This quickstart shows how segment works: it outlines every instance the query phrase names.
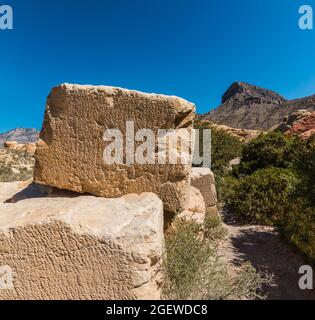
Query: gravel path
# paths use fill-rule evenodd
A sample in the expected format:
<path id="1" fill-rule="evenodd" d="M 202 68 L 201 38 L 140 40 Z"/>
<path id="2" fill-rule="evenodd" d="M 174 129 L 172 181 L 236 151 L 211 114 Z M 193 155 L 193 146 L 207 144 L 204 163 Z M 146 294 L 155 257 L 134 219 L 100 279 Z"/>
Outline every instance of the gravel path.
<path id="1" fill-rule="evenodd" d="M 294 253 L 292 249 L 283 242 L 274 228 L 263 226 L 254 226 L 256 225 L 243 226 L 237 225 L 236 221 L 230 220 L 225 222 L 225 226 L 228 231 L 228 239 L 221 244 L 220 253 L 223 259 L 227 261 L 231 268 L 232 273 L 236 272 L 241 264 L 248 261 L 258 270 L 273 274 L 274 278 L 273 284 L 265 287 L 264 290 L 266 292 L 268 300 L 315 300 L 315 293 L 307 290 L 301 290 L 298 285 L 300 276 L 298 272 L 300 266 L 306 264 L 298 254 Z"/>

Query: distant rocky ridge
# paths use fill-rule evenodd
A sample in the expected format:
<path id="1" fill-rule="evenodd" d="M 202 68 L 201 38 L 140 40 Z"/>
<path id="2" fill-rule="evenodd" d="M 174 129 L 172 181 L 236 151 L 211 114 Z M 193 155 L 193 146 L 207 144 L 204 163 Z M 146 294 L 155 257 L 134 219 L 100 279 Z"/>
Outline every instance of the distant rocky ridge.
<path id="1" fill-rule="evenodd" d="M 36 129 L 18 128 L 12 130 L 5 133 L 0 134 L 0 147 L 3 147 L 5 141 L 15 141 L 19 143 L 30 143 L 38 141 L 39 133 Z"/>
<path id="2" fill-rule="evenodd" d="M 283 118 L 298 110 L 303 109 L 310 111 L 315 111 L 315 95 L 309 97 L 293 100 L 288 100 L 276 93 L 276 92 L 243 82 L 234 82 L 224 94 L 222 98 L 222 104 L 217 108 L 204 115 L 199 116 L 200 119 L 205 120 L 210 120 L 218 124 L 226 125 L 235 128 L 254 130 L 268 130 L 282 122 Z"/>
<path id="3" fill-rule="evenodd" d="M 208 120 L 200 120 L 195 123 L 195 124 L 197 128 L 205 125 L 207 129 L 208 128 L 215 129 L 219 131 L 222 131 L 232 136 L 237 138 L 241 141 L 243 142 L 247 142 L 258 137 L 259 135 L 263 133 L 263 131 L 257 130 L 250 130 L 244 129 L 234 128 L 224 125 L 220 125 Z"/>

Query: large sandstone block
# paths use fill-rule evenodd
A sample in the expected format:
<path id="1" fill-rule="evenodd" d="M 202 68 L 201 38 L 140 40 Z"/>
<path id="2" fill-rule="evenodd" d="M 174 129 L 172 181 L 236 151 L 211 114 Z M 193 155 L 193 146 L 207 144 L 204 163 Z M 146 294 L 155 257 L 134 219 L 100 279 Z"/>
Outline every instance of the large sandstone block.
<path id="1" fill-rule="evenodd" d="M 206 208 L 212 207 L 216 205 L 217 203 L 217 195 L 214 175 L 210 169 L 208 168 L 192 168 L 191 183 L 191 185 L 199 190 L 202 194 L 204 198 L 206 206 Z"/>
<path id="2" fill-rule="evenodd" d="M 47 103 L 44 123 L 40 136 L 41 141 L 37 144 L 36 161 L 34 177 L 36 183 L 48 185 L 81 193 L 89 193 L 99 196 L 110 198 L 132 193 L 153 192 L 159 195 L 163 202 L 167 211 L 174 212 L 183 210 L 188 193 L 188 188 L 190 183 L 191 161 L 187 164 L 136 164 L 131 165 L 121 164 L 108 165 L 103 158 L 104 149 L 110 143 L 104 141 L 103 137 L 106 129 L 119 129 L 123 134 L 126 145 L 126 121 L 134 121 L 134 131 L 145 129 L 151 129 L 157 137 L 158 129 L 171 129 L 190 128 L 195 115 L 195 106 L 181 98 L 153 94 L 149 94 L 117 88 L 101 86 L 100 87 L 63 84 L 53 89 L 48 98 Z M 158 151 L 153 156 L 157 157 Z"/>
<path id="3" fill-rule="evenodd" d="M 130 195 L 115 199 L 107 199 L 90 196 L 43 198 L 26 199 L 13 204 L 0 204 L 0 266 L 9 266 L 13 272 L 13 288 L 0 288 L 0 300 L 9 299 L 145 299 L 160 299 L 160 275 L 164 246 L 163 223 L 163 205 L 156 195 L 151 193 L 145 193 L 140 195 Z"/>

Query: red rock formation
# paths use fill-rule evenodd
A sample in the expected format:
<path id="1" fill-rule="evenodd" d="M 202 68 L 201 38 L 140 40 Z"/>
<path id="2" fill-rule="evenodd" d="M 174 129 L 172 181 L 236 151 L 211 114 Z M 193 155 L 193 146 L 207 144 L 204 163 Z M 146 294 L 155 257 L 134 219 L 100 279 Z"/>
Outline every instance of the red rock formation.
<path id="1" fill-rule="evenodd" d="M 314 134 L 315 134 L 315 112 L 310 112 L 306 110 L 298 110 L 300 111 L 293 112 L 290 116 L 286 117 L 278 128 L 279 129 L 287 135 L 291 136 L 296 135 L 298 135 L 304 139 L 308 139 L 309 138 Z"/>
<path id="2" fill-rule="evenodd" d="M 304 139 L 308 139 L 309 138 L 314 134 L 315 134 L 315 112 L 312 112 L 299 120 L 293 124 L 291 128 L 286 132 L 286 134 L 291 135 L 298 135 Z"/>

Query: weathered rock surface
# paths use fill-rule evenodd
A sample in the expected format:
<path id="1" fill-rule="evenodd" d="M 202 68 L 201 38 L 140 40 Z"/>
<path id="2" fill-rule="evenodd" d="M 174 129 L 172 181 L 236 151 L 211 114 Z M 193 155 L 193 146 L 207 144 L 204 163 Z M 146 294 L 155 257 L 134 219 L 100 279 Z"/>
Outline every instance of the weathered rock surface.
<path id="1" fill-rule="evenodd" d="M 290 136 L 297 135 L 304 139 L 308 139 L 315 134 L 315 112 L 310 112 L 306 110 L 300 110 L 295 112 L 284 118 L 283 122 L 280 125 L 277 129 L 281 130 L 284 133 Z"/>
<path id="2" fill-rule="evenodd" d="M 193 221 L 199 224 L 203 224 L 204 223 L 206 211 L 206 207 L 204 199 L 202 193 L 196 188 L 191 186 L 189 190 L 189 196 L 187 200 L 186 206 L 184 211 L 179 214 L 179 217 L 190 221 Z"/>
<path id="3" fill-rule="evenodd" d="M 210 120 L 218 124 L 222 124 L 234 128 L 261 130 L 266 131 L 279 124 L 284 117 L 299 109 L 306 109 L 310 111 L 315 111 L 315 95 L 308 97 L 289 101 L 275 92 L 257 86 L 242 82 L 236 82 L 231 85 L 222 98 L 222 104 L 217 108 L 204 115 L 199 116 L 204 120 Z"/>
<path id="4" fill-rule="evenodd" d="M 0 204 L 4 202 L 5 202 L 11 198 L 16 194 L 27 187 L 32 182 L 30 181 L 27 181 L 23 182 L 14 182 L 6 183 L 0 182 Z M 0 214 L 1 216 L 1 211 Z"/>
<path id="5" fill-rule="evenodd" d="M 206 208 L 214 206 L 217 204 L 217 195 L 215 182 L 215 178 L 213 172 L 208 168 L 192 168 L 191 185 L 199 190 L 203 196 L 205 202 Z"/>
<path id="6" fill-rule="evenodd" d="M 102 86 L 98 87 L 63 84 L 53 89 L 48 99 L 43 129 L 40 135 L 41 140 L 37 145 L 35 172 L 34 176 L 35 182 L 81 193 L 88 193 L 108 198 L 117 197 L 131 193 L 153 192 L 159 195 L 163 202 L 167 211 L 174 212 L 184 209 L 184 204 L 187 198 L 190 179 L 191 164 L 165 165 L 155 165 L 151 164 L 141 165 L 109 165 L 104 162 L 103 157 L 104 147 L 110 143 L 103 141 L 105 129 L 119 129 L 126 139 L 126 121 L 134 121 L 135 131 L 146 128 L 150 129 L 157 133 L 157 129 L 175 129 L 191 127 L 195 114 L 195 106 L 180 98 L 161 95 L 148 94 L 117 88 Z"/>
<path id="7" fill-rule="evenodd" d="M 130 195 L 116 199 L 107 199 L 88 196 L 26 199 L 13 204 L 0 204 L 0 265 L 12 267 L 14 288 L 0 290 L 0 300 L 13 299 L 160 299 L 160 271 L 164 247 L 163 222 L 163 205 L 156 195 L 151 193 L 145 193 L 140 195 Z M 7 186 L 0 185 L 1 190 Z M 13 195 L 7 194 L 4 198 Z"/>

